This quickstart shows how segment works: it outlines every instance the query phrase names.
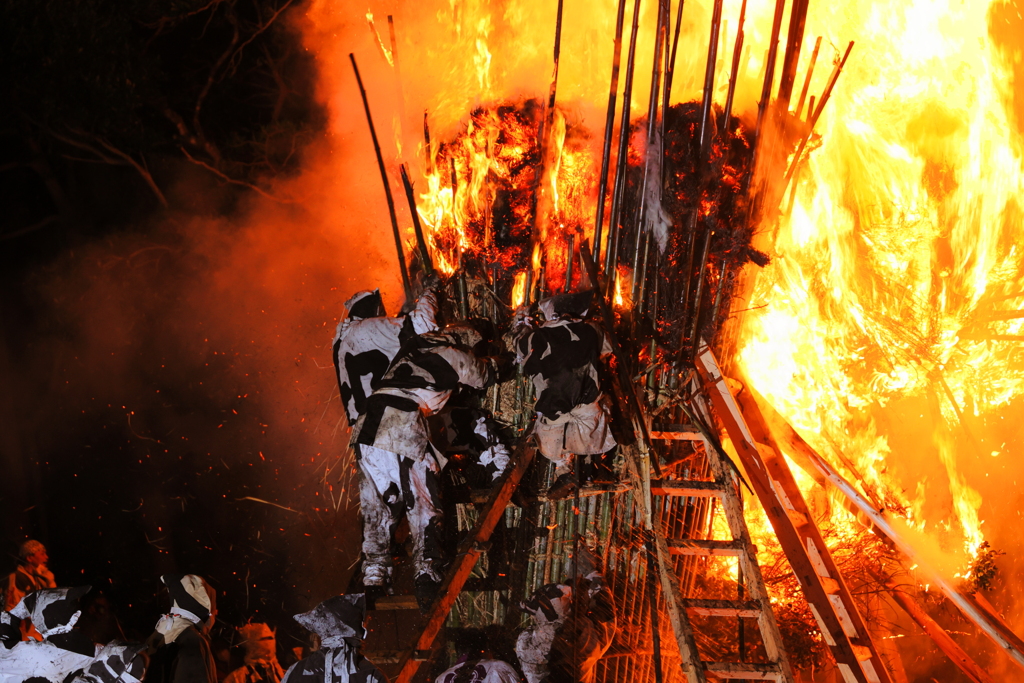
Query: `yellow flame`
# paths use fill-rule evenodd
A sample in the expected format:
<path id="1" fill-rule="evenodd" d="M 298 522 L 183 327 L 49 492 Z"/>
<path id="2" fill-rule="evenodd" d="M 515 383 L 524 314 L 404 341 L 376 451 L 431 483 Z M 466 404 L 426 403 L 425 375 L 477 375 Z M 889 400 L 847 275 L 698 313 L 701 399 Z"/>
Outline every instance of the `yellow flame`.
<path id="1" fill-rule="evenodd" d="M 818 126 L 823 146 L 809 155 L 798 175 L 793 211 L 778 225 L 774 261 L 759 276 L 744 322 L 739 360 L 758 389 L 825 455 L 841 450 L 867 485 L 906 507 L 916 526 L 942 527 L 960 534 L 969 554 L 981 544 L 981 499 L 963 466 L 984 467 L 973 439 L 961 437 L 961 413 L 993 417 L 1024 389 L 1024 370 L 1014 345 L 998 338 L 1024 333 L 1024 319 L 993 320 L 993 312 L 1017 309 L 1022 299 L 1005 297 L 1024 291 L 1024 257 L 1019 246 L 1024 226 L 1018 204 L 1024 185 L 1020 140 L 1005 107 L 1005 84 L 1013 82 L 990 38 L 986 1 L 916 0 L 907 3 L 851 4 L 813 18 L 807 31 L 857 39 L 857 46 Z M 926 446 L 894 453 L 893 445 L 911 430 L 944 435 L 918 440 Z M 929 494 L 907 499 L 925 470 L 930 478 Z M 920 420 L 879 420 L 894 405 Z M 950 504 L 934 488 L 945 483 Z M 813 80 L 820 93 L 824 73 Z M 944 470 L 945 482 L 934 480 Z"/>
<path id="2" fill-rule="evenodd" d="M 522 305 L 525 300 L 525 290 L 526 272 L 523 271 L 516 274 L 514 280 L 511 300 L 513 309 Z"/>
<path id="3" fill-rule="evenodd" d="M 389 65 L 394 67 L 394 59 L 393 54 L 390 49 L 386 46 L 375 26 L 373 13 L 368 10 L 365 15 L 370 29 L 376 39 L 377 44 L 382 54 Z"/>

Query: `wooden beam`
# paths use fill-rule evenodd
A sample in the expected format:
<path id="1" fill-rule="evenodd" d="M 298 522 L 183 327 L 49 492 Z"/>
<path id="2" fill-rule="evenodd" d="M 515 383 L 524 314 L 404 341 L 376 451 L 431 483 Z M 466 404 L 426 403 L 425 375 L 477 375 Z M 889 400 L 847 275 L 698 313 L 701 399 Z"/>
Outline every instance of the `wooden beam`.
<path id="1" fill-rule="evenodd" d="M 681 480 L 658 479 L 651 482 L 651 491 L 652 495 L 687 497 L 711 497 L 723 495 L 723 486 L 713 481 Z"/>
<path id="2" fill-rule="evenodd" d="M 783 678 L 778 665 L 773 663 L 718 662 L 705 663 L 705 670 L 715 678 L 731 680 L 750 680 L 779 681 Z"/>
<path id="3" fill-rule="evenodd" d="M 694 613 L 705 616 L 718 617 L 749 618 L 757 618 L 761 612 L 760 604 L 755 601 L 743 601 L 687 598 L 682 600 L 682 605 Z"/>
<path id="4" fill-rule="evenodd" d="M 973 683 L 995 683 L 993 678 L 972 659 L 934 619 L 908 594 L 899 587 L 891 583 L 886 583 L 890 595 L 904 610 L 929 636 L 942 651 Z"/>
<path id="5" fill-rule="evenodd" d="M 679 555 L 717 556 L 724 557 L 738 557 L 743 554 L 743 546 L 741 542 L 732 540 L 679 539 L 667 539 L 668 553 Z"/>
<path id="6" fill-rule="evenodd" d="M 536 453 L 536 446 L 528 439 L 520 443 L 512 466 L 499 479 L 492 492 L 490 500 L 465 538 L 459 545 L 457 555 L 448 570 L 437 597 L 428 615 L 426 624 L 412 651 L 406 654 L 394 683 L 411 683 L 422 661 L 412 655 L 432 650 L 435 640 L 450 612 L 463 586 L 470 575 L 482 551 L 482 546 L 488 541 L 498 522 L 504 514 L 505 509 Z"/>

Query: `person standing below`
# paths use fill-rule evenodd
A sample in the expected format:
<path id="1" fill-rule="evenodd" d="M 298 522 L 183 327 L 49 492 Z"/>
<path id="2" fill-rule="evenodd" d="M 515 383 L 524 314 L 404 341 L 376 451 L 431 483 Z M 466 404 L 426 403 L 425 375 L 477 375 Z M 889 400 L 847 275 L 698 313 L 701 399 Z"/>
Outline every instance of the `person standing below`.
<path id="1" fill-rule="evenodd" d="M 433 289 L 428 287 L 416 301 L 414 308 L 408 314 L 387 318 L 379 289 L 358 292 L 345 303 L 348 314 L 338 325 L 333 341 L 333 357 L 341 399 L 350 427 L 365 411 L 367 399 L 387 370 L 403 344 L 418 335 L 436 330 L 437 297 Z"/>
<path id="2" fill-rule="evenodd" d="M 265 623 L 249 623 L 236 629 L 242 638 L 241 643 L 245 649 L 244 666 L 235 670 L 224 679 L 223 683 L 279 683 L 283 676 L 284 671 L 278 661 L 276 649 L 276 633 Z"/>
<path id="3" fill-rule="evenodd" d="M 19 548 L 19 562 L 17 568 L 9 575 L 5 591 L 4 609 L 10 611 L 29 593 L 38 590 L 56 588 L 54 576 L 47 566 L 48 556 L 45 546 L 41 542 L 34 540 L 26 540 Z M 42 640 L 42 637 L 29 620 L 21 623 L 22 639 Z"/>
<path id="4" fill-rule="evenodd" d="M 580 456 L 594 482 L 605 483 L 616 480 L 609 461 L 616 443 L 610 429 L 609 402 L 601 392 L 598 370 L 600 359 L 612 351 L 605 332 L 596 322 L 584 320 L 592 303 L 593 291 L 552 296 L 540 302 L 539 307 L 546 320 L 536 325 L 522 312 L 518 313 L 515 348 L 524 373 L 532 377 L 537 398 L 535 409 L 537 414 L 534 430 L 541 454 L 556 465 L 556 478 L 548 494 L 549 499 L 565 498 L 571 494 L 578 483 L 572 460 Z"/>
<path id="5" fill-rule="evenodd" d="M 216 615 L 216 592 L 198 575 L 169 574 L 161 577 L 161 582 L 167 587 L 172 603 L 169 613 L 161 617 L 147 643 L 152 655 L 146 678 L 147 683 L 217 683 L 216 667 L 208 636 Z"/>
<path id="6" fill-rule="evenodd" d="M 56 588 L 54 576 L 47 566 L 48 558 L 47 550 L 43 544 L 35 540 L 26 540 L 19 548 L 19 563 L 15 571 L 8 576 L 4 609 L 9 611 L 15 607 L 25 595 L 31 592 L 48 588 Z"/>
<path id="7" fill-rule="evenodd" d="M 282 683 L 388 683 L 388 680 L 378 668 L 362 656 L 360 649 L 366 634 L 364 624 L 366 612 L 365 598 L 364 594 L 348 594 L 333 597 L 321 603 L 311 611 L 294 616 L 295 621 L 318 636 L 320 643 L 319 649 L 290 667 L 282 679 Z"/>
<path id="8" fill-rule="evenodd" d="M 456 651 L 459 657 L 455 665 L 443 672 L 436 678 L 435 683 L 521 683 L 522 677 L 511 665 L 494 657 L 492 645 L 488 642 L 487 635 L 481 629 L 466 629 L 455 641 Z"/>

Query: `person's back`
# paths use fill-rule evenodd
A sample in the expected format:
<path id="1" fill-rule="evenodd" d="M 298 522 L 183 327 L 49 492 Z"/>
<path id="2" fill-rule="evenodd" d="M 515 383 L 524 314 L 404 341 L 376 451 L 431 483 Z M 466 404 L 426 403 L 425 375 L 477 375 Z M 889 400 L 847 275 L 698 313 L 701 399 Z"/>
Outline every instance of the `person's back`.
<path id="1" fill-rule="evenodd" d="M 419 298 L 414 309 L 407 314 L 394 317 L 386 317 L 379 291 L 359 292 L 346 302 L 348 316 L 338 324 L 333 342 L 333 356 L 341 399 L 350 425 L 354 425 L 359 416 L 365 411 L 366 401 L 405 342 L 417 335 L 436 329 L 437 298 L 434 292 L 428 288 Z"/>
<path id="2" fill-rule="evenodd" d="M 509 664 L 500 660 L 488 658 L 473 659 L 467 658 L 445 671 L 437 677 L 435 683 L 519 683 L 522 679 L 518 672 Z"/>
<path id="3" fill-rule="evenodd" d="M 452 634 L 452 641 L 459 657 L 456 663 L 437 677 L 434 683 L 519 683 L 523 678 L 510 664 L 495 657 L 495 653 L 504 639 L 500 636 L 490 636 L 482 629 L 458 629 Z"/>
<path id="4" fill-rule="evenodd" d="M 554 320 L 545 322 L 520 339 L 518 350 L 524 359 L 523 372 L 532 377 L 537 395 L 536 411 L 548 419 L 554 420 L 580 406 L 595 402 L 601 396 L 597 367 L 600 356 L 609 351 L 604 334 L 595 323 L 581 320 Z"/>
<path id="5" fill-rule="evenodd" d="M 216 683 L 216 675 L 212 652 L 209 641 L 202 633 L 192 625 L 182 630 L 172 642 L 163 644 L 152 655 L 146 679 L 148 683 Z"/>

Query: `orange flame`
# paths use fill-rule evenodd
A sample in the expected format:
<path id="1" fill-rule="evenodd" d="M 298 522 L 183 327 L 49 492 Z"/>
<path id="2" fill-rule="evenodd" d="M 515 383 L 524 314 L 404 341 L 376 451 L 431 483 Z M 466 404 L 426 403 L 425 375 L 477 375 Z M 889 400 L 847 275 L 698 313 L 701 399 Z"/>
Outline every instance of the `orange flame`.
<path id="1" fill-rule="evenodd" d="M 513 308 L 517 308 L 524 303 L 526 294 L 525 288 L 526 282 L 526 271 L 521 271 L 515 275 L 511 299 L 511 304 Z"/>
<path id="2" fill-rule="evenodd" d="M 986 4 L 920 0 L 819 15 L 832 31 L 857 38 L 858 45 L 819 125 L 822 143 L 796 175 L 795 201 L 774 242 L 777 257 L 759 279 L 744 325 L 739 360 L 756 386 L 824 455 L 839 449 L 865 484 L 906 507 L 915 527 L 935 530 L 973 555 L 983 542 L 981 486 L 999 442 L 993 430 L 977 439 L 965 431 L 1008 415 L 1009 402 L 1024 391 L 1024 370 L 1015 341 L 1024 331 L 1024 318 L 1015 317 L 1024 287 L 1020 241 L 1024 228 L 1019 201 L 1024 182 L 1020 137 L 1006 110 L 1006 83 L 1013 82 L 990 35 Z M 929 479 L 925 498 L 922 473 Z"/>

